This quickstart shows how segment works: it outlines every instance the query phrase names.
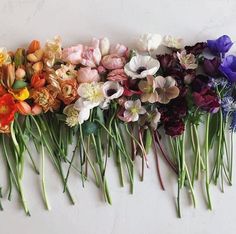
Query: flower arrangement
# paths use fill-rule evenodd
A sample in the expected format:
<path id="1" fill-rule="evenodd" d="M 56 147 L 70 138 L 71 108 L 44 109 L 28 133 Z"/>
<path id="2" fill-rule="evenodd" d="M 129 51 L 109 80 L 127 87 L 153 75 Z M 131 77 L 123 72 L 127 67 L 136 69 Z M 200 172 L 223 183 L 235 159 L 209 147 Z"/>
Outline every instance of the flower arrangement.
<path id="1" fill-rule="evenodd" d="M 27 201 L 24 194 L 23 183 L 24 170 L 26 157 L 29 157 L 35 171 L 41 177 L 42 196 L 46 208 L 51 209 L 46 190 L 45 173 L 45 156 L 49 156 L 63 183 L 63 189 L 73 205 L 75 202 L 67 184 L 71 170 L 77 171 L 84 185 L 89 176 L 93 176 L 96 184 L 101 190 L 107 203 L 112 204 L 106 172 L 107 163 L 112 157 L 116 161 L 121 186 L 124 186 L 124 176 L 128 176 L 131 194 L 134 190 L 134 182 L 135 160 L 141 160 L 140 179 L 143 180 L 145 168 L 149 166 L 148 154 L 152 149 L 156 160 L 157 172 L 161 188 L 165 189 L 159 163 L 160 158 L 164 159 L 172 172 L 176 175 L 177 187 L 177 197 L 176 204 L 178 217 L 181 217 L 180 195 L 183 190 L 188 190 L 194 207 L 196 206 L 195 181 L 199 180 L 205 184 L 205 195 L 208 209 L 212 209 L 210 190 L 210 183 L 219 184 L 224 191 L 224 183 L 232 184 L 233 154 L 233 134 L 236 129 L 236 56 L 227 54 L 234 43 L 225 35 L 215 40 L 199 42 L 192 46 L 183 46 L 183 40 L 169 36 L 163 37 L 157 34 L 146 34 L 138 38 L 136 49 L 131 49 L 122 44 L 110 45 L 108 38 L 93 39 L 90 45 L 79 44 L 63 49 L 60 37 L 56 37 L 41 47 L 40 42 L 35 40 L 30 43 L 27 49 L 20 48 L 13 52 L 0 47 L 0 136 L 2 155 L 5 159 L 9 182 L 8 197 L 10 201 L 13 188 L 17 190 L 26 214 L 30 214 Z M 30 139 L 41 158 L 40 169 L 35 162 L 28 144 Z M 199 128 L 204 128 L 204 139 L 199 137 Z M 159 46 L 165 48 L 166 53 L 158 53 Z M 71 158 L 68 148 L 71 144 L 74 148 Z M 77 157 L 80 165 L 73 163 Z"/>

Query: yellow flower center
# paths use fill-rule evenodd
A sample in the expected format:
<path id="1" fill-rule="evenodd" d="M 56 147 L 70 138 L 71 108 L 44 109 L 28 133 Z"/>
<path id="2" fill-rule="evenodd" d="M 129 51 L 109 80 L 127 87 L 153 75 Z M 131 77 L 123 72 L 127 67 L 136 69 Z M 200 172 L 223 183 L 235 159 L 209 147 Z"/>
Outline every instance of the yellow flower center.
<path id="1" fill-rule="evenodd" d="M 8 106 L 4 105 L 0 107 L 0 114 L 4 114 L 8 113 L 9 109 Z"/>
<path id="2" fill-rule="evenodd" d="M 138 113 L 138 109 L 136 107 L 132 107 L 130 110 L 131 113 L 134 114 Z"/>
<path id="3" fill-rule="evenodd" d="M 0 64 L 3 64 L 4 63 L 6 59 L 6 55 L 4 53 L 0 53 Z"/>

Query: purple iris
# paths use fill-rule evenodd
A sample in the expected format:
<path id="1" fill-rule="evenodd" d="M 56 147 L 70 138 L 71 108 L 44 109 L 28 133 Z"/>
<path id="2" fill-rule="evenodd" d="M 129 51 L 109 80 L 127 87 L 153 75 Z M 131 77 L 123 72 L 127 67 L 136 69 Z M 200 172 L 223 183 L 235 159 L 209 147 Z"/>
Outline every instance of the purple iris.
<path id="1" fill-rule="evenodd" d="M 228 56 L 223 59 L 223 61 L 219 67 L 219 70 L 227 77 L 230 82 L 236 82 L 236 57 L 232 55 L 230 55 Z"/>
<path id="2" fill-rule="evenodd" d="M 230 38 L 229 36 L 225 35 L 222 36 L 215 40 L 207 40 L 207 45 L 211 52 L 215 54 L 218 54 L 222 53 L 223 57 L 225 53 L 228 52 L 231 47 L 232 47 L 233 43 Z"/>

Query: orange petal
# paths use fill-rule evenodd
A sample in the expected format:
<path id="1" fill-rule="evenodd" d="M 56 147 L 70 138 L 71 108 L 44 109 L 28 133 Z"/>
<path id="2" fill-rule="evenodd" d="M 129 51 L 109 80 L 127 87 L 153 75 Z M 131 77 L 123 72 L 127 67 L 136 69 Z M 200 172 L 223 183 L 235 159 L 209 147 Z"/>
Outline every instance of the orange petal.
<path id="1" fill-rule="evenodd" d="M 33 53 L 37 50 L 39 50 L 41 46 L 40 47 L 40 42 L 37 40 L 33 40 L 30 44 L 27 51 L 28 54 Z"/>
<path id="2" fill-rule="evenodd" d="M 28 103 L 27 103 L 23 101 L 16 103 L 16 106 L 19 113 L 23 115 L 27 115 L 31 114 L 31 108 Z"/>

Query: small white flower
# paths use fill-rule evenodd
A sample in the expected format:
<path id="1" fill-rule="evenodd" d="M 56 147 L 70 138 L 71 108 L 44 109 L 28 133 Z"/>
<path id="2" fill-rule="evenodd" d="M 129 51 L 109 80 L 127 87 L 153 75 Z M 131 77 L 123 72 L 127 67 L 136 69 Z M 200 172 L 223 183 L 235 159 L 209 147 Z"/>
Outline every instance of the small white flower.
<path id="1" fill-rule="evenodd" d="M 124 89 L 118 82 L 112 81 L 106 81 L 103 85 L 103 90 L 105 98 L 110 100 L 118 98 L 123 94 Z"/>
<path id="2" fill-rule="evenodd" d="M 5 47 L 1 47 L 0 50 L 0 66 L 4 65 L 5 64 L 9 64 L 11 62 L 11 58 L 9 54 L 8 53 L 7 49 Z"/>
<path id="3" fill-rule="evenodd" d="M 100 105 L 101 101 L 102 103 L 104 99 L 103 87 L 103 83 L 99 82 L 100 83 L 93 82 L 91 83 L 83 83 L 79 86 L 77 91 L 80 98 L 76 101 L 75 105 L 80 109 L 83 107 L 91 109 L 95 107 Z"/>
<path id="4" fill-rule="evenodd" d="M 141 106 L 141 102 L 139 99 L 134 101 L 129 100 L 131 101 L 126 101 L 124 105 L 125 109 L 124 114 L 124 118 L 127 119 L 130 123 L 130 121 L 134 122 L 138 120 L 139 119 L 139 115 L 143 114 L 147 113 L 146 112 L 145 108 Z"/>
<path id="5" fill-rule="evenodd" d="M 154 34 L 148 33 L 149 34 L 144 34 L 139 37 L 137 41 L 137 45 L 138 49 L 139 50 L 143 52 L 149 52 L 153 51 L 157 49 L 161 43 L 162 39 L 162 36 L 158 34 Z"/>
<path id="6" fill-rule="evenodd" d="M 190 53 L 188 54 L 187 55 L 186 50 L 182 50 L 184 51 L 181 51 L 181 53 L 177 52 L 177 56 L 179 60 L 182 67 L 187 70 L 190 69 L 196 69 L 198 66 L 197 62 L 196 64 L 196 59 L 194 55 Z"/>
<path id="7" fill-rule="evenodd" d="M 164 37 L 162 43 L 164 45 L 167 47 L 171 48 L 180 49 L 182 48 L 183 39 L 179 38 L 175 38 L 172 36 L 168 35 Z"/>
<path id="8" fill-rule="evenodd" d="M 71 127 L 73 127 L 77 125 L 77 124 L 81 124 L 85 121 L 89 119 L 90 113 L 90 109 L 86 108 L 79 109 L 81 110 L 76 109 L 74 104 L 73 104 L 66 106 L 63 111 L 63 113 L 67 116 L 66 120 L 66 124 Z"/>
<path id="9" fill-rule="evenodd" d="M 130 62 L 125 65 L 124 70 L 126 74 L 134 79 L 139 78 L 144 78 L 148 76 L 149 75 L 153 75 L 159 70 L 160 66 L 160 65 L 159 61 L 155 59 L 150 56 L 137 55 L 133 57 L 132 57 L 130 61 Z"/>

